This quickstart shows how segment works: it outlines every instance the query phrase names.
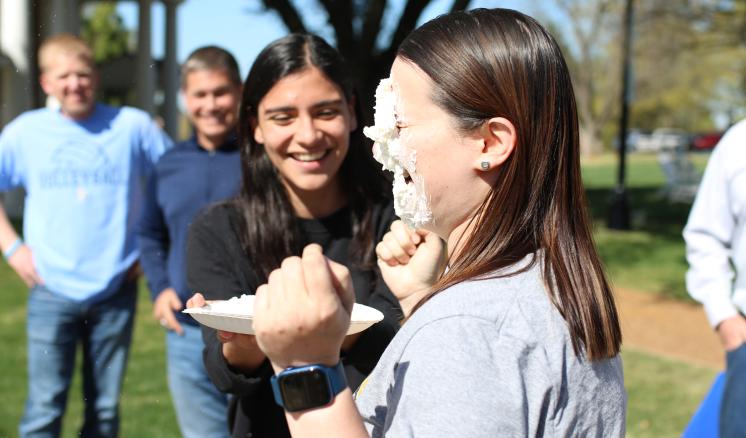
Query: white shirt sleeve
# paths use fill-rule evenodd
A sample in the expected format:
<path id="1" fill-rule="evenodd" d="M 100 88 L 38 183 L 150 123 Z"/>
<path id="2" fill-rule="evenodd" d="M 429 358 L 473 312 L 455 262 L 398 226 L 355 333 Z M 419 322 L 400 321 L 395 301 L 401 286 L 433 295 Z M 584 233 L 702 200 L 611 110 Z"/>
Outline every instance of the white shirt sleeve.
<path id="1" fill-rule="evenodd" d="M 734 142 L 743 143 L 741 137 L 732 131 L 730 136 L 726 134 L 711 156 L 708 163 L 683 234 L 686 244 L 686 255 L 689 267 L 686 277 L 687 290 L 692 297 L 703 304 L 709 322 L 714 327 L 727 318 L 736 315 L 738 311 L 731 298 L 735 273 L 732 267 L 732 250 L 736 229 L 738 225 L 733 209 L 733 202 L 729 181 L 728 162 L 735 158 L 730 156 L 730 151 L 736 149 L 731 146 Z"/>

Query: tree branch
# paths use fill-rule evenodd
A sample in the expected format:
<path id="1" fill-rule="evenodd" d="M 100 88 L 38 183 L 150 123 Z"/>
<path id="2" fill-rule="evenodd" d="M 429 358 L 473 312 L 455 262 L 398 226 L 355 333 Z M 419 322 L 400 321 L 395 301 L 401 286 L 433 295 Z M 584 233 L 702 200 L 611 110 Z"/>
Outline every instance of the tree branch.
<path id="1" fill-rule="evenodd" d="M 454 1 L 451 8 L 451 12 L 459 11 L 463 11 L 467 9 L 469 7 L 470 1 L 471 0 L 454 0 Z"/>
<path id="2" fill-rule="evenodd" d="M 364 53 L 372 53 L 381 28 L 381 23 L 386 6 L 386 0 L 369 0 L 367 10 L 366 8 L 363 24 L 362 32 L 360 40 L 360 50 Z"/>
<path id="3" fill-rule="evenodd" d="M 385 53 L 385 58 L 393 58 L 399 46 L 409 33 L 414 29 L 419 18 L 425 8 L 430 2 L 430 0 L 411 0 L 406 3 L 406 6 L 401 16 L 396 30 L 393 36 L 389 47 Z"/>
<path id="4" fill-rule="evenodd" d="M 295 7 L 291 4 L 289 0 L 262 0 L 265 8 L 274 10 L 278 13 L 289 31 L 303 33 L 307 32 L 304 24 Z"/>
<path id="5" fill-rule="evenodd" d="M 349 59 L 354 55 L 356 48 L 356 44 L 355 37 L 352 26 L 353 17 L 352 4 L 352 0 L 319 0 L 327 12 L 330 24 L 334 27 L 337 43 L 337 48 L 345 57 Z"/>

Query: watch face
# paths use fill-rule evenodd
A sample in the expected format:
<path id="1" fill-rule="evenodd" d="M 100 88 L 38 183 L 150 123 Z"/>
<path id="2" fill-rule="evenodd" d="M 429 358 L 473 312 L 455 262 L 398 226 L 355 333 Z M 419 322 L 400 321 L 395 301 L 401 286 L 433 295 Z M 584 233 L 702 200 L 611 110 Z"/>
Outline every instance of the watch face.
<path id="1" fill-rule="evenodd" d="M 281 376 L 278 381 L 282 395 L 286 411 L 298 411 L 326 405 L 332 401 L 332 397 L 326 375 L 321 370 L 315 369 L 306 369 L 301 372 L 295 373 L 291 373 Z"/>

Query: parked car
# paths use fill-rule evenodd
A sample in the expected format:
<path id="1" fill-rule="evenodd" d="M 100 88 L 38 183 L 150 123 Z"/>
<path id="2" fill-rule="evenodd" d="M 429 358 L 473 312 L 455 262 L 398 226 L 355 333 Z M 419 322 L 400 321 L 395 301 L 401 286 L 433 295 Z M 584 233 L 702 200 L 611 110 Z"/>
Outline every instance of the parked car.
<path id="1" fill-rule="evenodd" d="M 724 133 L 725 132 L 712 132 L 708 133 L 698 134 L 692 136 L 689 146 L 690 150 L 695 151 L 705 151 L 712 150 L 717 144 L 720 140 Z"/>
<path id="2" fill-rule="evenodd" d="M 636 149 L 641 152 L 659 152 L 664 150 L 681 149 L 686 148 L 689 143 L 689 136 L 684 132 L 680 130 L 671 128 L 658 128 L 648 135 L 643 135 L 638 138 L 636 144 Z"/>
<path id="3" fill-rule="evenodd" d="M 627 131 L 626 140 L 626 152 L 633 152 L 638 150 L 638 143 L 639 139 L 645 136 L 649 136 L 649 133 L 636 129 L 631 129 Z M 614 150 L 618 150 L 620 145 L 618 134 L 613 137 L 613 144 Z"/>

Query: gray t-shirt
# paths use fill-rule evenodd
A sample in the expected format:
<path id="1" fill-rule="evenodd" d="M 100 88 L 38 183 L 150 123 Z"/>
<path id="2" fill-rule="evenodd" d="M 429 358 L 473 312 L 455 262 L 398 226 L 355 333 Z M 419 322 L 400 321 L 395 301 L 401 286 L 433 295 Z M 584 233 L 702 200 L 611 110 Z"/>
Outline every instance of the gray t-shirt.
<path id="1" fill-rule="evenodd" d="M 452 287 L 438 294 L 417 311 L 403 326 L 385 352 L 373 372 L 356 393 L 357 406 L 372 437 L 532 437 L 537 436 L 560 437 L 574 436 L 607 437 L 625 436 L 626 396 L 620 357 L 593 363 L 575 354 L 565 320 L 549 300 L 541 274 L 541 263 L 537 262 L 528 271 L 508 277 L 465 282 Z M 530 257 L 516 265 L 525 266 Z"/>

